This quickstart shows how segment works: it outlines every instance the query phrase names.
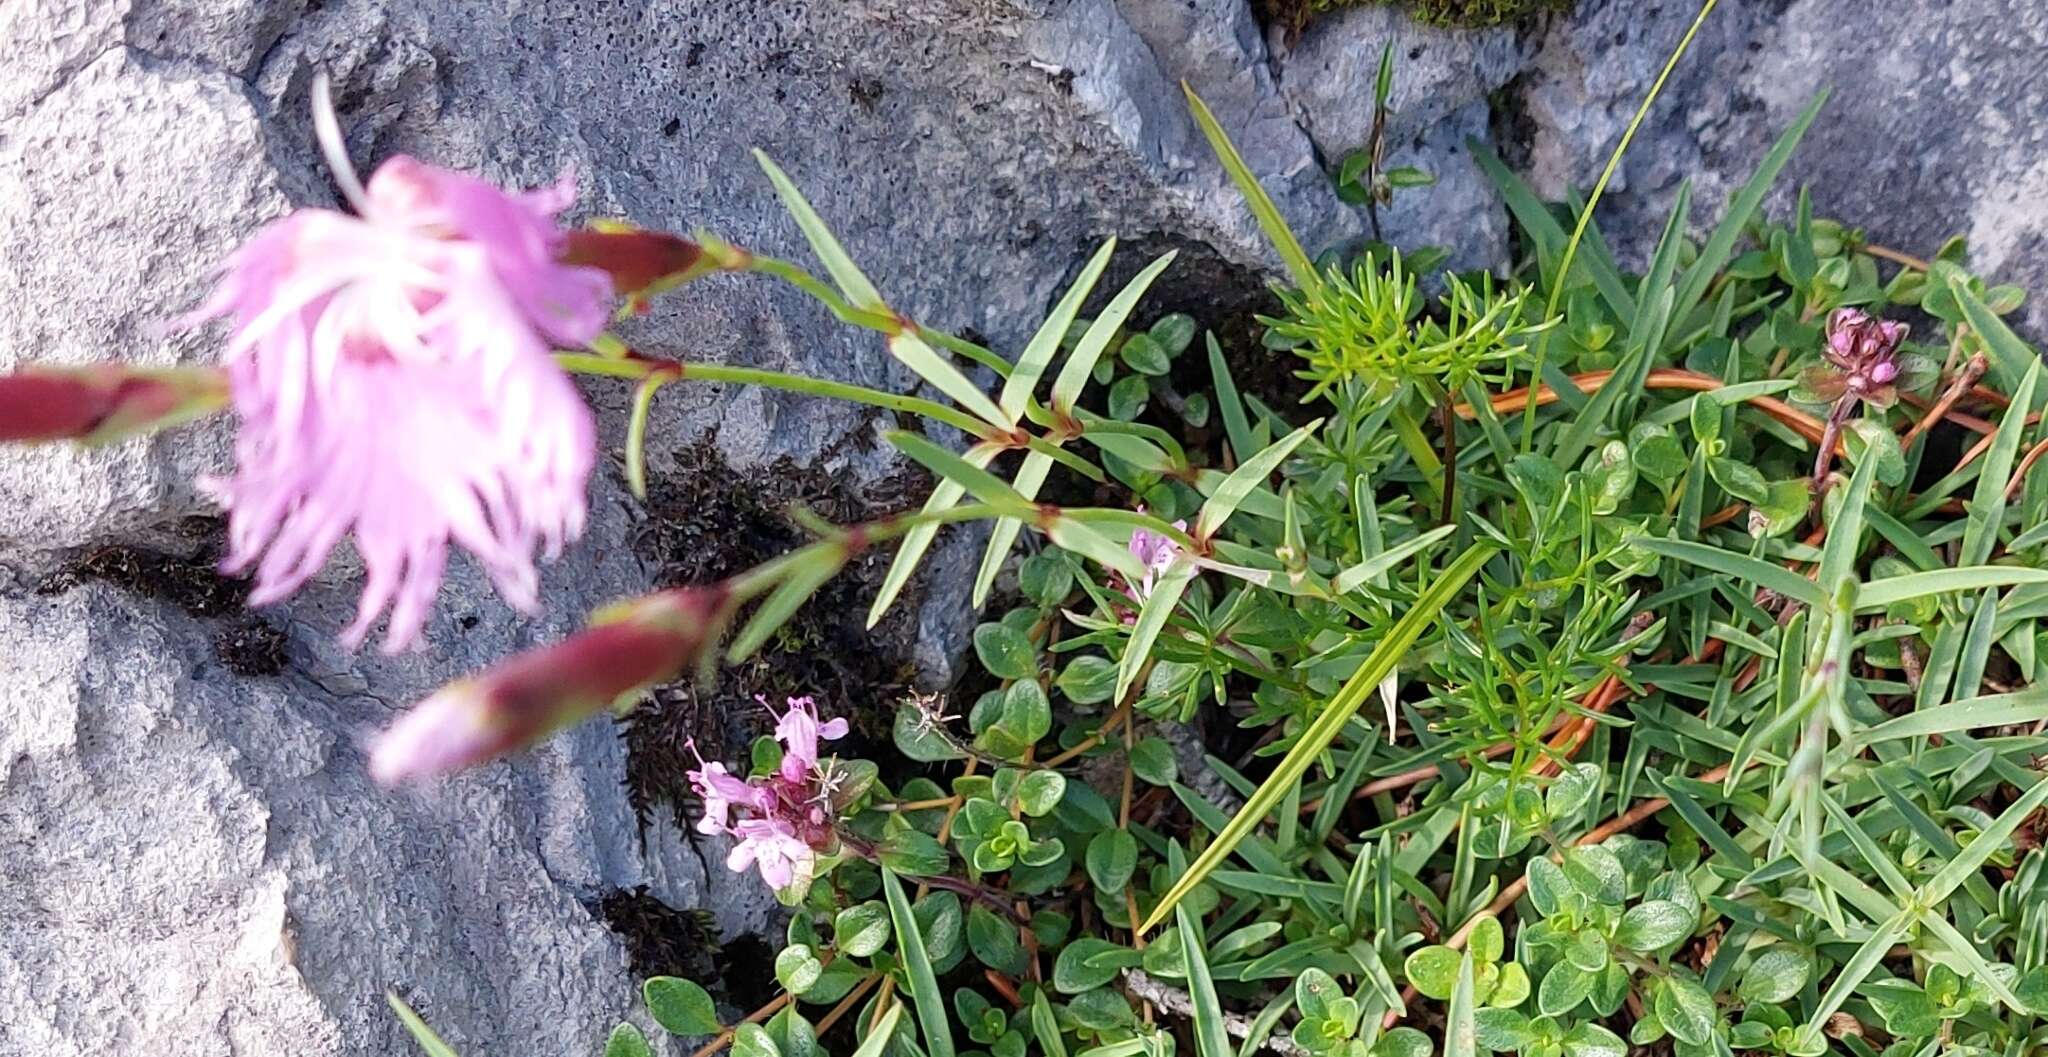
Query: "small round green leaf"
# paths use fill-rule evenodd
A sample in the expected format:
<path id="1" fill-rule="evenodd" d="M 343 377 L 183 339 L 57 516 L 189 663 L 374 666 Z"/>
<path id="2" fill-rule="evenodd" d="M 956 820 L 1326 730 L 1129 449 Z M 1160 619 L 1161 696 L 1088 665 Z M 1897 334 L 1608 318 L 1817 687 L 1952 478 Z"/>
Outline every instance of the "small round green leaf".
<path id="1" fill-rule="evenodd" d="M 1030 679 L 1037 673 L 1037 652 L 1024 633 L 1001 623 L 992 622 L 978 625 L 973 632 L 973 643 L 978 659 L 989 673 L 1003 679 Z"/>
<path id="2" fill-rule="evenodd" d="M 841 910 L 834 918 L 833 931 L 834 945 L 841 954 L 857 957 L 868 957 L 882 950 L 890 941 L 892 930 L 886 906 L 879 901 L 870 900 Z"/>
<path id="3" fill-rule="evenodd" d="M 721 1028 L 712 999 L 704 989 L 693 981 L 676 977 L 659 976 L 648 979 L 643 986 L 643 997 L 650 1013 L 662 1028 L 672 1034 L 684 1036 L 698 1036 L 716 1033 Z"/>
<path id="4" fill-rule="evenodd" d="M 1146 737 L 1135 743 L 1130 750 L 1130 763 L 1133 773 L 1139 778 L 1153 785 L 1170 786 L 1177 778 L 1177 763 L 1172 746 L 1163 739 L 1155 737 Z"/>
<path id="5" fill-rule="evenodd" d="M 1662 949 L 1690 935 L 1698 924 L 1697 915 L 1677 903 L 1666 900 L 1653 900 L 1633 906 L 1624 914 L 1614 935 L 1615 942 L 1633 951 L 1646 952 Z"/>
<path id="6" fill-rule="evenodd" d="M 614 1028 L 605 1045 L 604 1057 L 653 1057 L 652 1049 L 642 1032 L 634 1024 L 622 1022 Z"/>
<path id="7" fill-rule="evenodd" d="M 1091 879 L 1099 890 L 1112 893 L 1121 892 L 1128 884 L 1137 866 L 1137 841 L 1128 830 L 1116 829 L 1098 834 L 1090 840 L 1085 856 L 1087 869 Z"/>
<path id="8" fill-rule="evenodd" d="M 1746 1003 L 1768 1004 L 1773 1005 L 1785 1002 L 1797 995 L 1806 982 L 1811 971 L 1812 957 L 1804 952 L 1784 947 L 1772 947 L 1759 954 L 1745 972 L 1737 989 L 1737 995 Z"/>

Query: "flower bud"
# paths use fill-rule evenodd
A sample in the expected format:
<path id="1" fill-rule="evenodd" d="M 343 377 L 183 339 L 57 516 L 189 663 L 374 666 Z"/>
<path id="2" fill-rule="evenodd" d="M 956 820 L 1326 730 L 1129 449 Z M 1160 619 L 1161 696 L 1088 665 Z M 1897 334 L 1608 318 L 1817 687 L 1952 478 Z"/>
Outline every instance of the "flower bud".
<path id="1" fill-rule="evenodd" d="M 0 377 L 0 441 L 33 442 L 63 440 L 103 443 L 185 422 L 225 407 L 228 385 L 222 371 L 204 368 L 135 368 L 116 363 L 99 363 L 73 367 L 33 366 Z"/>
<path id="2" fill-rule="evenodd" d="M 677 675 L 714 641 L 729 593 L 722 587 L 667 590 L 607 609 L 600 623 L 559 643 L 520 654 L 488 671 L 450 684 L 413 708 L 373 742 L 369 766 L 372 777 L 383 785 L 451 773 L 526 747 L 556 731 L 585 720 L 628 695 Z"/>
<path id="3" fill-rule="evenodd" d="M 617 295 L 637 298 L 671 288 L 709 269 L 699 268 L 704 253 L 698 244 L 668 233 L 638 229 L 619 224 L 605 224 L 567 233 L 561 263 L 598 269 L 608 274 Z"/>

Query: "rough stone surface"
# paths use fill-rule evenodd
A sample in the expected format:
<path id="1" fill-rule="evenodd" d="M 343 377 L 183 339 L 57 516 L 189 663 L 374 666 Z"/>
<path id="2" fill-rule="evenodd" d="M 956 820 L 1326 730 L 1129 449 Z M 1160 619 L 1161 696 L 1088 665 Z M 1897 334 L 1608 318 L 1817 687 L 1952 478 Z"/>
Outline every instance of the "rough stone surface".
<path id="1" fill-rule="evenodd" d="M 1952 233 L 1970 237 L 1974 266 L 1999 281 L 2019 283 L 2035 293 L 2020 319 L 2033 335 L 2048 331 L 2048 309 L 2039 295 L 2048 284 L 2048 210 L 2039 205 L 2048 181 L 2043 129 L 2027 118 L 2048 103 L 2048 9 L 2032 0 L 1960 0 L 1938 3 L 1861 4 L 1834 0 L 1725 0 L 1709 20 L 1627 158 L 1600 220 L 1627 256 L 1639 257 L 1658 231 L 1680 180 L 1694 180 L 1695 222 L 1709 223 L 1799 111 L 1824 87 L 1834 93 L 1786 171 L 1771 207 L 1784 216 L 1799 185 L 1811 186 L 1817 210 L 1908 253 L 1929 255 Z M 1531 177 L 1540 192 L 1555 196 L 1567 181 L 1590 187 L 1647 87 L 1697 11 L 1692 3 L 1582 0 L 1574 15 L 1553 22 L 1537 44 L 1533 66 L 1512 90 Z"/>
<path id="2" fill-rule="evenodd" d="M 1399 191 L 1392 206 L 1381 210 L 1382 238 L 1398 246 L 1438 245 L 1453 250 L 1453 267 L 1496 268 L 1507 255 L 1508 226 L 1492 186 L 1470 156 L 1467 139 L 1492 143 L 1489 97 L 1517 74 L 1526 57 L 1512 30 L 1458 31 L 1416 24 L 1396 7 L 1360 4 L 1315 19 L 1296 42 L 1280 42 L 1280 83 L 1325 167 L 1335 168 L 1348 153 L 1367 147 L 1372 134 L 1374 88 L 1383 51 L 1391 45 L 1395 76 L 1388 103 L 1392 113 L 1385 132 L 1389 168 L 1412 166 L 1435 175 L 1435 185 Z M 1318 197 L 1329 198 L 1326 176 Z"/>
<path id="3" fill-rule="evenodd" d="M 1448 244 L 1467 267 L 1504 264 L 1510 225 L 1464 142 L 1496 142 L 1547 193 L 1589 183 L 1695 8 L 1677 0 L 1583 0 L 1573 16 L 1478 35 L 1426 30 L 1372 5 L 1319 20 L 1297 41 L 1265 36 L 1241 0 L 602 0 L 493 4 L 415 0 L 11 0 L 0 17 L 0 365 L 116 356 L 151 364 L 215 356 L 213 335 L 164 336 L 159 323 L 197 301 L 212 262 L 268 217 L 333 196 L 311 146 L 306 94 L 315 67 L 331 71 L 351 152 L 364 167 L 400 151 L 516 185 L 581 174 L 581 211 L 680 229 L 701 225 L 763 252 L 810 260 L 747 151 L 763 147 L 790 171 L 882 289 L 908 315 L 1013 348 L 1100 238 L 1205 241 L 1233 265 L 1276 263 L 1182 104 L 1182 80 L 1206 98 L 1312 250 L 1366 233 L 1364 215 L 1335 201 L 1327 171 L 1368 136 L 1373 72 L 1388 40 L 1400 61 L 1390 159 L 1437 173 L 1436 187 L 1404 193 L 1382 219 L 1394 242 Z M 643 885 L 676 908 L 710 907 L 727 933 L 767 928 L 774 912 L 761 889 L 663 821 L 642 836 L 621 788 L 626 761 L 614 730 L 591 724 L 525 757 L 431 788 L 390 796 L 364 784 L 361 741 L 410 701 L 464 670 L 569 632 L 592 606 L 656 582 L 634 553 L 647 514 L 601 471 L 587 543 L 546 573 L 548 611 L 531 620 L 505 610 L 472 566 L 455 565 L 425 653 L 392 658 L 342 654 L 331 639 L 353 608 L 356 570 L 341 560 L 290 604 L 259 615 L 203 611 L 130 583 L 50 581 L 52 571 L 115 545 L 191 551 L 179 519 L 205 510 L 190 481 L 224 464 L 226 428 L 212 425 L 98 452 L 0 450 L 0 921 L 0 1056 L 97 1054 L 138 1046 L 174 1057 L 268 1050 L 335 1056 L 404 1051 L 379 992 L 393 986 L 437 1020 L 466 1053 L 588 1051 L 634 998 L 624 947 L 586 907 L 603 893 Z M 1608 203 L 1610 242 L 1639 247 L 1681 178 L 1694 177 L 1704 221 L 1823 82 L 1839 92 L 1789 173 L 1812 183 L 1824 211 L 1910 252 L 1962 230 L 1998 279 L 2043 287 L 2048 165 L 2040 161 L 2048 14 L 2029 0 L 1868 5 L 1850 0 L 1724 0 L 1639 142 Z M 720 277 L 665 300 L 627 333 L 654 352 L 805 371 L 905 391 L 914 381 L 872 335 L 848 331 L 801 295 L 765 280 Z M 662 394 L 652 430 L 652 472 L 681 479 L 705 439 L 730 468 L 760 474 L 784 460 L 854 482 L 877 482 L 898 466 L 877 435 L 891 421 L 855 408 L 752 391 L 676 386 Z M 903 647 L 930 681 L 945 682 L 962 649 L 977 538 L 955 531 L 927 559 L 934 584 Z M 610 437 L 619 437 L 625 393 L 592 385 Z"/>

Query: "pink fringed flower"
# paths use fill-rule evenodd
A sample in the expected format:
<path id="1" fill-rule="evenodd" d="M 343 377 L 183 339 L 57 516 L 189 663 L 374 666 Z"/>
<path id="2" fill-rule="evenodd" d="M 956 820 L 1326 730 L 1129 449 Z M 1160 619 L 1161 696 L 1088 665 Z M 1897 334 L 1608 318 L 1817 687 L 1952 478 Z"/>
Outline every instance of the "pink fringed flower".
<path id="1" fill-rule="evenodd" d="M 558 263 L 566 237 L 553 218 L 574 199 L 571 181 L 521 195 L 402 156 L 384 162 L 363 190 L 338 172 L 360 215 L 305 208 L 266 226 L 225 263 L 220 287 L 185 323 L 226 317 L 234 327 L 226 359 L 239 426 L 234 474 L 204 482 L 230 514 L 229 573 L 255 569 L 254 605 L 291 595 L 320 567 L 343 536 L 352 534 L 368 576 L 356 619 L 342 637 L 353 648 L 389 608 L 385 650 L 397 651 L 416 641 L 437 590 L 451 541 L 474 553 L 508 602 L 528 612 L 537 608 L 536 549 L 551 558 L 583 530 L 594 443 L 592 413 L 550 355 L 553 343 L 585 344 L 602 330 L 612 290 L 604 271 Z"/>
<path id="2" fill-rule="evenodd" d="M 706 808 L 696 827 L 700 833 L 727 833 L 738 840 L 726 862 L 735 873 L 756 867 L 764 880 L 778 891 L 814 878 L 817 854 L 835 846 L 835 794 L 840 791 L 834 767 L 818 758 L 819 741 L 844 737 L 850 729 L 844 717 L 821 722 L 812 697 L 789 698 L 787 711 L 778 717 L 775 734 L 783 749 L 782 759 L 774 774 L 743 781 L 731 775 L 721 763 L 704 762 L 686 774 Z M 734 821 L 733 809 L 743 809 L 747 816 Z"/>

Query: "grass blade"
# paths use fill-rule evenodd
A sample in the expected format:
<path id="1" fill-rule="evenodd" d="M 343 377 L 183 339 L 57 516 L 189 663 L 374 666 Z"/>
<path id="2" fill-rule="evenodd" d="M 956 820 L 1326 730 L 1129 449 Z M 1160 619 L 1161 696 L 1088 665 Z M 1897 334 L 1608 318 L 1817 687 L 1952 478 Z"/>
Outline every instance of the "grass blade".
<path id="1" fill-rule="evenodd" d="M 1143 601 L 1129 640 L 1121 658 L 1112 700 L 1121 701 L 1142 668 L 1156 640 L 1165 627 L 1187 586 L 1191 583 L 1196 571 L 1192 564 L 1183 560 L 1177 562 L 1158 576 L 1152 590 Z"/>
<path id="2" fill-rule="evenodd" d="M 882 881 L 903 964 L 909 979 L 913 1001 L 925 1041 L 925 1052 L 931 1057 L 953 1057 L 955 1050 L 946 1006 L 930 962 L 920 928 L 897 875 L 886 867 L 881 867 Z"/>
<path id="3" fill-rule="evenodd" d="M 2008 393 L 2016 391 L 2025 376 L 2039 364 L 2039 357 L 1986 305 L 1969 288 L 1966 276 L 1958 273 L 1950 277 L 1949 288 L 1958 302 L 1971 329 L 1981 336 L 1989 353 L 1990 373 L 1998 381 L 2000 389 Z M 2036 409 L 2045 395 L 2038 390 L 2033 393 L 2029 411 Z"/>
<path id="4" fill-rule="evenodd" d="M 1322 419 L 1317 419 L 1263 449 L 1239 465 L 1216 489 L 1201 508 L 1192 534 L 1199 540 L 1208 539 L 1216 533 L 1251 492 L 1260 486 L 1288 455 L 1321 425 Z"/>
<path id="5" fill-rule="evenodd" d="M 2024 432 L 2041 369 L 2038 358 L 2026 371 L 2000 424 L 1991 447 L 1979 472 L 1972 500 L 1968 505 L 1968 518 L 1957 564 L 1968 566 L 1981 565 L 1988 561 L 1997 542 L 2006 507 L 2006 489 Z"/>
<path id="6" fill-rule="evenodd" d="M 1679 293 L 1674 306 L 1674 319 L 1685 319 L 1705 296 L 1713 279 L 1727 262 L 1744 231 L 1829 96 L 1829 91 L 1823 89 L 1776 142 L 1750 179 L 1732 198 L 1720 222 L 1701 248 L 1698 258 L 1687 269 L 1679 284 Z"/>
<path id="7" fill-rule="evenodd" d="M 1379 643 L 1297 741 L 1266 780 L 1159 902 L 1138 932 L 1145 932 L 1157 925 L 1172 908 L 1232 853 L 1301 778 L 1380 682 L 1406 654 L 1441 611 L 1494 553 L 1492 545 L 1481 543 L 1474 545 L 1440 575 Z"/>
<path id="8" fill-rule="evenodd" d="M 971 603 L 977 610 L 984 604 L 996 578 L 1022 527 L 1022 522 L 1014 518 L 1002 518 L 996 522 L 976 576 Z M 1052 458 L 1036 451 L 1027 454 L 1012 484 L 1016 491 L 1027 500 L 1035 499 L 1052 466 Z"/>
<path id="9" fill-rule="evenodd" d="M 1874 581 L 1860 588 L 1857 599 L 1858 611 L 1874 609 L 1935 594 L 1969 591 L 2032 583 L 2048 583 L 2048 569 L 2007 566 L 1977 566 L 1907 574 Z M 1959 690 L 1972 689 L 1958 686 Z"/>
<path id="10" fill-rule="evenodd" d="M 2048 800 L 2048 780 L 2037 780 L 2031 788 L 2001 814 L 1994 823 L 1979 834 L 1958 855 L 1947 862 L 1920 890 L 1919 906 L 1937 907 L 1994 853 L 2004 848 L 2014 831 Z"/>
<path id="11" fill-rule="evenodd" d="M 1187 973 L 1187 987 L 1193 1007 L 1197 1054 L 1201 1057 L 1232 1057 L 1223 1014 L 1205 954 L 1206 943 L 1200 925 L 1184 904 L 1175 909 Z"/>
<path id="12" fill-rule="evenodd" d="M 901 1019 L 903 1007 L 901 1003 L 892 1001 L 887 1010 L 855 1051 L 853 1057 L 880 1057 L 895 1033 L 897 1026 Z"/>
<path id="13" fill-rule="evenodd" d="M 406 1003 L 393 992 L 387 990 L 386 997 L 387 1003 L 428 1057 L 458 1057 L 456 1051 L 438 1036 L 428 1024 Z"/>
<path id="14" fill-rule="evenodd" d="M 951 362 L 913 333 L 905 330 L 890 337 L 886 343 L 892 355 L 967 411 L 992 424 L 1006 424 L 1003 413 L 991 399 Z"/>
<path id="15" fill-rule="evenodd" d="M 1444 1057 L 1479 1057 L 1476 1022 L 1477 1009 L 1475 975 L 1472 951 L 1468 948 L 1463 953 L 1458 976 L 1449 1000 L 1445 1028 Z"/>
<path id="16" fill-rule="evenodd" d="M 1056 377 L 1051 392 L 1051 406 L 1056 411 L 1071 413 L 1075 403 L 1088 382 L 1096 362 L 1149 287 L 1175 258 L 1176 252 L 1169 252 L 1156 259 L 1123 287 L 1085 332 Z"/>
<path id="17" fill-rule="evenodd" d="M 1195 120 L 1271 243 L 1279 254 L 1296 284 L 1305 291 L 1313 291 L 1320 283 L 1320 278 L 1307 254 L 1270 197 L 1253 174 L 1209 108 L 1184 81 L 1183 87 Z"/>
<path id="18" fill-rule="evenodd" d="M 1444 525 L 1381 552 L 1340 572 L 1333 582 L 1333 590 L 1339 594 L 1347 594 L 1355 589 L 1389 571 L 1413 555 L 1454 532 L 1457 525 Z"/>
<path id="19" fill-rule="evenodd" d="M 1968 731 L 1982 728 L 2032 723 L 2048 719 L 2048 684 L 2012 693 L 1983 696 L 1941 705 L 1937 708 L 1903 715 L 1868 728 L 1857 735 L 1852 744 L 1863 746 L 1891 740 Z"/>

